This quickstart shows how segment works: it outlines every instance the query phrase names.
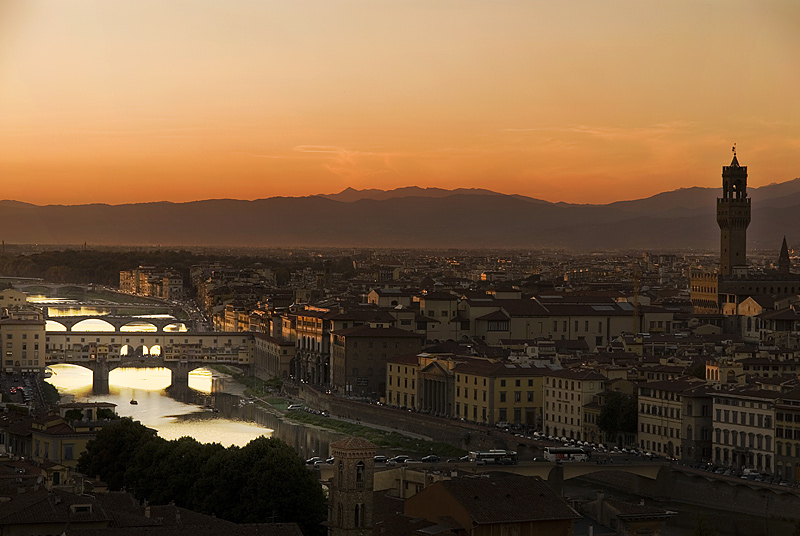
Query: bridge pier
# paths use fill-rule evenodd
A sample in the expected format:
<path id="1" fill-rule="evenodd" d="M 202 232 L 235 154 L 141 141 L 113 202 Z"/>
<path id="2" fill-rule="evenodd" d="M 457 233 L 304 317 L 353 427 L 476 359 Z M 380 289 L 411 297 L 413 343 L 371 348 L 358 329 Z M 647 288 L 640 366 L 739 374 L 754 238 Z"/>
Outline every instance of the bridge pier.
<path id="1" fill-rule="evenodd" d="M 181 362 L 173 364 L 169 367 L 172 373 L 172 378 L 171 385 L 175 387 L 188 387 L 188 383 L 189 373 L 193 367 L 190 367 L 189 363 L 185 362 Z"/>
<path id="2" fill-rule="evenodd" d="M 102 395 L 109 394 L 109 368 L 107 362 L 103 361 L 99 361 L 93 364 L 92 371 L 93 375 L 92 390 L 93 394 L 98 395 Z"/>
<path id="3" fill-rule="evenodd" d="M 564 484 L 564 468 L 562 464 L 555 464 L 551 470 L 546 481 L 549 487 L 556 493 L 560 496 L 564 495 L 563 494 Z"/>

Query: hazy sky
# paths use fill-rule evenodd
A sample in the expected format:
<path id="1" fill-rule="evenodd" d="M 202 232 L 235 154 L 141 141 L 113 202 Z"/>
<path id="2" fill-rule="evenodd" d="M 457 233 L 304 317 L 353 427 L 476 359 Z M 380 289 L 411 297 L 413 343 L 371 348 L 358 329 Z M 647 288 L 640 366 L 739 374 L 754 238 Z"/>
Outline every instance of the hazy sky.
<path id="1" fill-rule="evenodd" d="M 247 199 L 332 193 L 348 187 L 389 189 L 402 186 L 479 187 L 556 201 L 599 203 L 641 197 L 680 187 L 720 185 L 721 166 L 731 161 L 730 146 L 736 141 L 741 164 L 749 166 L 751 186 L 800 178 L 800 3 L 796 0 L 524 1 L 472 0 L 276 0 L 0 0 L 0 197 L 41 204 L 118 203 L 165 200 L 180 201 L 226 197 Z"/>

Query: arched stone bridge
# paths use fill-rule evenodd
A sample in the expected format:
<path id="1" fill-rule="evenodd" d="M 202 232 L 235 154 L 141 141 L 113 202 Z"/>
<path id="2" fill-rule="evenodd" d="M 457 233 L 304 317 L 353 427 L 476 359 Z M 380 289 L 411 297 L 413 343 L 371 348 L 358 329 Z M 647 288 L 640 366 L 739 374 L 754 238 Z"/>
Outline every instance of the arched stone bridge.
<path id="1" fill-rule="evenodd" d="M 238 368 L 249 369 L 248 365 L 240 363 L 238 358 L 222 359 L 205 359 L 169 360 L 158 357 L 145 357 L 123 358 L 116 360 L 94 359 L 96 360 L 60 361 L 56 363 L 70 364 L 89 369 L 93 374 L 93 394 L 107 394 L 109 390 L 109 373 L 116 368 L 166 368 L 170 370 L 172 375 L 171 386 L 188 386 L 189 373 L 194 370 L 214 364 L 225 364 L 234 365 Z M 50 362 L 47 364 L 54 364 L 57 362 Z"/>
<path id="2" fill-rule="evenodd" d="M 47 294 L 57 298 L 62 291 L 94 291 L 97 287 L 91 284 L 59 283 L 55 283 L 47 282 L 33 278 L 2 278 L 6 281 L 10 282 L 14 289 L 30 294 Z"/>
<path id="3" fill-rule="evenodd" d="M 240 332 L 88 332 L 52 331 L 46 333 L 46 365 L 70 364 L 87 368 L 93 372 L 93 388 L 96 394 L 108 393 L 108 375 L 111 370 L 122 367 L 163 367 L 171 370 L 173 384 L 184 384 L 188 382 L 188 375 L 192 370 L 214 364 L 229 364 L 247 370 L 253 361 L 253 334 Z"/>
<path id="4" fill-rule="evenodd" d="M 157 331 L 163 332 L 165 327 L 171 325 L 179 325 L 183 324 L 187 329 L 191 329 L 191 322 L 178 320 L 173 317 L 166 318 L 156 317 L 158 318 L 115 315 L 88 315 L 86 316 L 47 316 L 45 319 L 64 326 L 68 332 L 72 332 L 74 327 L 78 324 L 87 320 L 100 320 L 105 322 L 114 327 L 116 332 L 120 332 L 121 328 L 131 324 L 138 325 L 143 323 L 153 325 Z"/>

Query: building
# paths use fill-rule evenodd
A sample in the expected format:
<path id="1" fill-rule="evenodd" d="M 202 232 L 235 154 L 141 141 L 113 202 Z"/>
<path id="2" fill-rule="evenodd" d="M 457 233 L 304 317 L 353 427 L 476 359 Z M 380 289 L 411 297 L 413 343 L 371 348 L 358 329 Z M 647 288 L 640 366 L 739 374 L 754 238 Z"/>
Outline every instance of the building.
<path id="1" fill-rule="evenodd" d="M 739 165 L 734 146 L 733 160 L 730 165 L 723 167 L 723 197 L 717 199 L 717 222 L 720 229 L 720 274 L 724 277 L 728 277 L 738 274 L 746 274 L 748 269 L 746 259 L 746 232 L 751 220 L 751 199 L 747 194 L 747 167 Z"/>
<path id="2" fill-rule="evenodd" d="M 31 306 L 13 307 L 0 309 L 0 340 L 2 340 L 3 361 L 2 368 L 6 373 L 18 372 L 25 373 L 43 371 L 45 366 L 46 323 L 43 312 L 39 309 Z"/>
<path id="3" fill-rule="evenodd" d="M 296 348 L 293 342 L 278 338 L 262 333 L 253 333 L 253 374 L 262 379 L 269 379 L 273 378 L 288 379 L 291 374 L 291 368 L 292 362 L 295 358 L 295 354 Z"/>
<path id="4" fill-rule="evenodd" d="M 50 462 L 74 469 L 76 468 L 80 454 L 86 450 L 87 443 L 96 437 L 96 433 L 102 428 L 104 421 L 75 421 L 69 424 L 59 415 L 49 415 L 33 420 L 30 430 L 31 436 L 31 458 L 37 462 Z"/>
<path id="5" fill-rule="evenodd" d="M 800 390 L 794 390 L 783 395 L 776 401 L 775 408 L 775 472 L 777 476 L 790 482 L 800 481 Z"/>
<path id="6" fill-rule="evenodd" d="M 0 308 L 7 308 L 24 306 L 27 302 L 27 294 L 24 293 L 11 288 L 0 291 Z"/>
<path id="7" fill-rule="evenodd" d="M 404 512 L 406 516 L 425 519 L 440 526 L 426 529 L 425 534 L 436 534 L 448 529 L 458 536 L 489 536 L 499 534 L 565 536 L 573 536 L 573 522 L 581 517 L 539 477 L 511 476 L 484 478 L 459 478 L 435 482 L 405 501 Z"/>
<path id="8" fill-rule="evenodd" d="M 682 392 L 705 382 L 696 378 L 679 378 L 644 383 L 638 386 L 638 402 L 639 406 L 638 417 L 638 445 L 642 449 L 672 458 L 681 458 L 681 448 L 682 418 L 684 410 L 682 396 Z"/>
<path id="9" fill-rule="evenodd" d="M 417 405 L 418 397 L 417 382 L 420 365 L 420 356 L 416 353 L 406 355 L 398 356 L 387 361 L 387 390 L 385 402 L 389 405 L 402 408 L 415 410 L 419 409 Z"/>
<path id="10" fill-rule="evenodd" d="M 591 370 L 583 369 L 548 370 L 544 375 L 544 395 L 543 428 L 545 434 L 577 440 L 583 440 L 585 435 L 584 430 L 584 406 L 595 401 L 596 396 L 605 390 L 606 379 L 603 375 Z"/>
<path id="11" fill-rule="evenodd" d="M 458 362 L 454 368 L 455 382 L 454 410 L 452 416 L 479 423 L 491 425 L 503 423 L 541 427 L 543 401 L 543 375 L 551 371 L 547 368 L 503 361 L 471 358 Z"/>
<path id="12" fill-rule="evenodd" d="M 686 389 L 681 393 L 682 405 L 680 456 L 682 460 L 693 463 L 708 462 L 712 459 L 713 401 L 715 390 L 712 386 L 702 384 Z"/>
<path id="13" fill-rule="evenodd" d="M 327 524 L 330 536 L 373 536 L 373 508 L 374 458 L 377 446 L 362 438 L 352 437 L 329 444 L 334 461 L 333 476 L 330 487 L 329 512 Z"/>
<path id="14" fill-rule="evenodd" d="M 490 425 L 505 423 L 540 427 L 543 402 L 543 374 L 547 369 L 543 367 L 509 362 L 504 360 L 449 354 L 420 353 L 392 358 L 387 364 L 387 404 L 421 411 L 450 418 L 457 418 L 477 423 Z"/>
<path id="15" fill-rule="evenodd" d="M 775 470 L 775 419 L 776 415 L 775 404 L 782 394 L 778 391 L 763 389 L 756 385 L 734 387 L 714 393 L 712 451 L 714 464 L 726 466 L 736 469 L 751 469 L 770 474 Z"/>
<path id="16" fill-rule="evenodd" d="M 391 358 L 416 352 L 422 349 L 423 336 L 394 327 L 374 327 L 370 324 L 333 331 L 331 349 L 331 375 L 330 386 L 342 394 L 369 397 L 378 399 L 386 396 L 387 363 Z"/>
<path id="17" fill-rule="evenodd" d="M 709 313 L 722 312 L 729 315 L 739 315 L 738 307 L 747 297 L 761 295 L 787 295 L 800 293 L 800 276 L 791 273 L 791 264 L 785 238 L 782 243 L 776 270 L 755 273 L 748 267 L 746 254 L 747 240 L 747 231 L 751 218 L 751 199 L 747 193 L 747 167 L 740 165 L 734 150 L 733 160 L 729 166 L 723 166 L 722 181 L 722 197 L 717 199 L 717 220 L 720 230 L 720 261 L 718 270 L 692 270 L 690 280 L 691 299 L 695 313 Z"/>

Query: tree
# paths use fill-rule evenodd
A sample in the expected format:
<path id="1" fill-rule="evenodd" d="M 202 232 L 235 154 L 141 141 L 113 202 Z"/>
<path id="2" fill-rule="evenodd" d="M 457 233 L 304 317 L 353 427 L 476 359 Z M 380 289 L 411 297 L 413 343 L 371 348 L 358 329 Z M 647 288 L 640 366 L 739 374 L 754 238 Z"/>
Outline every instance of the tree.
<path id="1" fill-rule="evenodd" d="M 297 522 L 306 536 L 323 536 L 324 530 L 320 524 L 327 516 L 322 488 L 293 449 L 280 440 L 259 437 L 242 448 L 234 447 L 225 448 L 218 444 L 202 444 L 187 436 L 170 442 L 158 437 L 153 431 L 128 418 L 122 418 L 105 427 L 87 446 L 79 461 L 78 470 L 89 475 L 99 475 L 114 490 L 125 487 L 140 499 L 147 499 L 156 505 L 173 501 L 177 505 L 238 523 Z"/>
<path id="2" fill-rule="evenodd" d="M 74 408 L 65 412 L 64 419 L 67 421 L 74 421 L 83 419 L 83 411 L 78 408 Z"/>
<path id="3" fill-rule="evenodd" d="M 57 388 L 48 382 L 41 381 L 40 384 L 45 403 L 50 405 L 57 404 L 60 399 L 60 395 L 58 392 Z"/>
<path id="4" fill-rule="evenodd" d="M 97 411 L 97 418 L 100 420 L 107 420 L 120 419 L 119 415 L 112 410 L 108 408 L 99 408 Z"/>
<path id="5" fill-rule="evenodd" d="M 604 433 L 607 437 L 616 439 L 619 433 L 636 433 L 638 424 L 638 414 L 637 401 L 635 396 L 615 391 L 607 393 L 605 402 L 598 418 L 598 426 Z"/>
<path id="6" fill-rule="evenodd" d="M 144 449 L 149 442 L 166 441 L 156 436 L 155 430 L 149 429 L 140 423 L 129 418 L 123 418 L 108 425 L 98 432 L 96 438 L 88 442 L 86 449 L 81 455 L 78 462 L 78 471 L 84 474 L 92 476 L 99 475 L 114 490 L 118 490 L 130 484 L 125 479 L 125 475 L 138 449 Z"/>

